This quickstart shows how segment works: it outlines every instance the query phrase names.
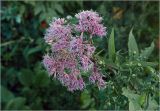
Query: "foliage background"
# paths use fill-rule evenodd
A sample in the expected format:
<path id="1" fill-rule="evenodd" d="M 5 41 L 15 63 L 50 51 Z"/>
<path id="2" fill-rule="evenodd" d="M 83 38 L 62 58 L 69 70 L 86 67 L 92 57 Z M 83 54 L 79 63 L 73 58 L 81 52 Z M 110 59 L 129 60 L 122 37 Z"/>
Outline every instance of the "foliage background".
<path id="1" fill-rule="evenodd" d="M 117 85 L 123 86 L 119 80 L 118 84 L 114 79 L 115 77 L 111 75 L 106 81 L 110 83 L 104 91 L 98 91 L 98 89 L 93 86 L 91 86 L 82 92 L 78 91 L 74 93 L 68 92 L 65 87 L 61 86 L 60 83 L 53 79 L 49 78 L 41 63 L 42 58 L 44 54 L 48 49 L 43 39 L 45 31 L 52 17 L 65 17 L 69 15 L 73 16 L 81 10 L 88 10 L 92 9 L 100 13 L 104 18 L 103 22 L 107 28 L 108 34 L 105 40 L 97 42 L 98 47 L 97 52 L 104 48 L 105 48 L 104 53 L 108 54 L 108 39 L 111 32 L 111 28 L 114 27 L 115 31 L 115 40 L 116 50 L 121 50 L 126 53 L 127 49 L 128 35 L 132 27 L 137 42 L 140 49 L 142 49 L 149 46 L 152 41 L 155 43 L 155 47 L 149 61 L 158 62 L 159 40 L 158 38 L 159 34 L 159 14 L 159 5 L 158 1 L 156 2 L 147 1 L 143 2 L 115 1 L 114 2 L 108 1 L 59 1 L 38 1 L 2 1 L 1 4 L 1 109 L 53 109 L 108 109 L 113 110 L 124 109 L 128 109 L 129 105 L 129 97 L 124 96 L 121 89 L 116 89 Z M 159 103 L 158 98 L 160 94 L 157 92 L 159 91 L 157 83 L 151 82 L 149 85 L 142 81 L 142 84 L 146 84 L 147 90 L 144 91 L 154 92 L 150 97 L 155 101 L 151 101 L 151 106 L 156 107 Z M 126 90 L 125 93 L 129 94 L 133 97 L 138 97 L 133 93 L 135 92 Z M 143 104 L 146 92 L 139 100 Z M 158 71 L 159 67 L 157 65 L 154 70 Z"/>

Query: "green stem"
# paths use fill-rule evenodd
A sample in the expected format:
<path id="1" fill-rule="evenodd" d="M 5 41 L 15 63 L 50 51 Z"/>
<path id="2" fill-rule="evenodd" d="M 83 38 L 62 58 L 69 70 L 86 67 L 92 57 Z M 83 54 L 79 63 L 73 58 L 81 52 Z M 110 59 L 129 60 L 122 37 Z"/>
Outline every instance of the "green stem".
<path id="1" fill-rule="evenodd" d="M 83 31 L 80 36 L 80 38 L 84 39 L 83 38 Z"/>
<path id="2" fill-rule="evenodd" d="M 22 39 L 11 41 L 9 41 L 1 44 L 0 47 L 6 46 L 14 43 L 19 42 L 25 39 L 26 38 L 20 38 Z"/>
<path id="3" fill-rule="evenodd" d="M 91 34 L 89 39 L 91 40 L 88 40 L 92 43 L 90 44 L 93 44 L 92 36 Z"/>
<path id="4" fill-rule="evenodd" d="M 96 54 L 95 55 L 95 56 L 99 55 L 103 50 L 104 52 L 104 49 L 103 49 Z"/>

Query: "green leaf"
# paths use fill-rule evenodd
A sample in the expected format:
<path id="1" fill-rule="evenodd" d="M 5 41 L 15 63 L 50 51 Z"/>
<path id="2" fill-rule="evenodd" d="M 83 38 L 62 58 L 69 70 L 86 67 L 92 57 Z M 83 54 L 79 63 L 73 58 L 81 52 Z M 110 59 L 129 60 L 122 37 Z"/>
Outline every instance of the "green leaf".
<path id="1" fill-rule="evenodd" d="M 114 36 L 114 28 L 112 28 L 112 32 L 111 32 L 108 45 L 109 57 L 110 60 L 113 61 L 115 60 L 115 53 L 116 55 L 115 49 Z"/>
<path id="2" fill-rule="evenodd" d="M 1 89 L 1 101 L 3 102 L 7 102 L 12 99 L 14 98 L 14 96 L 8 89 L 1 85 L 0 89 L 1 87 L 0 91 Z"/>
<path id="3" fill-rule="evenodd" d="M 62 6 L 58 4 L 55 4 L 55 8 L 59 13 L 63 14 L 64 12 Z"/>
<path id="4" fill-rule="evenodd" d="M 155 75 L 156 70 L 150 66 L 147 66 L 144 68 L 145 72 L 146 73 Z"/>
<path id="5" fill-rule="evenodd" d="M 25 3 L 28 4 L 35 6 L 37 4 L 35 3 L 37 2 L 33 1 L 24 0 Z"/>
<path id="6" fill-rule="evenodd" d="M 33 80 L 33 72 L 31 70 L 27 69 L 22 69 L 21 72 L 18 77 L 20 82 L 21 82 L 22 85 L 26 86 L 30 86 L 32 84 Z"/>
<path id="7" fill-rule="evenodd" d="M 158 65 L 158 63 L 156 62 L 151 62 L 139 61 L 139 62 L 143 67 L 152 66 L 153 67 Z"/>
<path id="8" fill-rule="evenodd" d="M 133 111 L 140 110 L 142 109 L 140 104 L 139 103 L 139 99 L 140 95 L 136 94 L 132 91 L 126 88 L 122 88 L 123 94 L 123 95 L 127 97 L 129 101 L 129 111 Z"/>
<path id="9" fill-rule="evenodd" d="M 48 22 L 49 16 L 48 18 L 47 13 L 41 13 L 39 19 L 39 21 L 47 20 L 47 23 L 51 22 L 49 20 Z"/>
<path id="10" fill-rule="evenodd" d="M 123 94 L 125 96 L 130 99 L 132 99 L 136 100 L 139 96 L 140 95 L 136 94 L 132 91 L 126 88 L 122 88 Z"/>
<path id="11" fill-rule="evenodd" d="M 138 46 L 137 45 L 136 41 L 132 32 L 133 29 L 132 28 L 129 34 L 128 48 L 129 52 L 129 56 L 132 57 L 133 55 L 138 56 L 139 54 Z"/>
<path id="12" fill-rule="evenodd" d="M 118 69 L 117 65 L 109 60 L 105 60 L 105 65 L 107 65 L 107 67 L 110 67 L 114 69 Z"/>
<path id="13" fill-rule="evenodd" d="M 21 5 L 20 8 L 20 15 L 23 16 L 24 12 L 25 14 L 26 9 L 25 5 Z"/>
<path id="14" fill-rule="evenodd" d="M 35 53 L 39 51 L 41 51 L 41 47 L 33 47 L 35 48 L 31 48 L 27 53 L 27 57 L 28 56 Z"/>
<path id="15" fill-rule="evenodd" d="M 141 96 L 140 94 L 139 101 L 140 105 L 143 106 L 146 100 L 147 96 L 146 92 L 145 94 L 144 92 Z"/>
<path id="16" fill-rule="evenodd" d="M 129 98 L 129 111 L 133 111 L 142 110 L 140 106 L 137 102 L 138 101 L 130 100 Z"/>
<path id="17" fill-rule="evenodd" d="M 5 108 L 5 110 L 23 110 L 21 109 L 25 110 L 23 109 L 29 109 L 29 107 L 25 106 L 26 99 L 21 97 L 17 97 L 17 98 L 10 100 L 7 104 Z"/>
<path id="18" fill-rule="evenodd" d="M 41 71 L 37 72 L 34 78 L 34 82 L 33 83 L 35 87 L 44 87 L 48 85 L 50 80 L 48 76 L 45 72 L 46 71 Z"/>
<path id="19" fill-rule="evenodd" d="M 158 110 L 158 104 L 153 98 L 152 99 L 150 95 L 149 98 L 147 110 Z"/>
<path id="20" fill-rule="evenodd" d="M 148 59 L 148 58 L 151 54 L 154 49 L 155 46 L 153 41 L 150 46 L 151 47 L 145 48 L 146 49 L 142 51 L 140 55 L 140 57 L 145 58 L 143 59 Z"/>
<path id="21" fill-rule="evenodd" d="M 44 100 L 40 97 L 37 97 L 35 101 L 31 103 L 30 107 L 34 110 L 34 109 L 38 110 L 42 110 L 43 108 L 43 106 L 42 102 L 43 104 L 42 100 Z"/>
<path id="22" fill-rule="evenodd" d="M 41 6 L 42 6 L 41 2 L 38 6 L 37 4 L 36 7 L 34 9 L 34 14 L 37 15 L 41 12 L 43 11 L 41 10 L 43 10 Z"/>
<path id="23" fill-rule="evenodd" d="M 158 63 L 156 62 L 152 62 L 138 61 L 128 61 L 130 62 L 126 62 L 121 66 L 126 65 L 134 66 L 145 67 L 150 66 L 154 67 L 158 65 Z"/>
<path id="24" fill-rule="evenodd" d="M 19 15 L 16 16 L 16 21 L 17 23 L 21 23 L 21 16 Z"/>
<path id="25" fill-rule="evenodd" d="M 136 111 L 136 110 L 132 101 L 129 101 L 129 111 Z"/>
<path id="26" fill-rule="evenodd" d="M 53 17 L 58 17 L 58 15 L 56 11 L 52 9 L 48 9 L 49 11 L 43 16 L 45 16 L 45 20 L 48 22 L 46 23 L 50 23 L 51 22 Z M 42 14 L 41 13 L 41 15 L 42 15 Z"/>
<path id="27" fill-rule="evenodd" d="M 83 109 L 86 108 L 91 104 L 92 100 L 88 91 L 86 90 L 84 90 L 81 95 L 81 98 L 80 98 L 82 102 L 82 106 L 81 106 Z"/>

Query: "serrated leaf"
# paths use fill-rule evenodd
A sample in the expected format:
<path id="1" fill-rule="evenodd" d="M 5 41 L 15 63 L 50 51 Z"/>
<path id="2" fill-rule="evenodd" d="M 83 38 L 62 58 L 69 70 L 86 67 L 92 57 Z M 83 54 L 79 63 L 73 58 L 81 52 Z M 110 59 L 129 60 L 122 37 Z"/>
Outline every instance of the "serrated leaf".
<path id="1" fill-rule="evenodd" d="M 132 57 L 134 53 L 135 56 L 137 56 L 139 55 L 139 51 L 138 48 L 137 43 L 134 36 L 132 32 L 133 29 L 132 28 L 129 34 L 128 48 L 129 52 L 129 56 Z"/>
<path id="2" fill-rule="evenodd" d="M 0 89 L 1 87 L 0 91 L 1 89 L 1 101 L 3 102 L 7 102 L 12 99 L 14 98 L 14 96 L 8 89 L 1 85 Z"/>
<path id="3" fill-rule="evenodd" d="M 110 35 L 108 46 L 109 58 L 112 62 L 113 61 L 115 60 L 115 53 L 116 55 L 115 49 L 114 36 L 114 29 L 113 27 Z"/>
<path id="4" fill-rule="evenodd" d="M 143 59 L 148 59 L 148 58 L 151 54 L 154 49 L 155 46 L 153 41 L 150 46 L 151 47 L 145 48 L 146 49 L 142 51 L 140 55 L 140 57 L 145 58 Z"/>

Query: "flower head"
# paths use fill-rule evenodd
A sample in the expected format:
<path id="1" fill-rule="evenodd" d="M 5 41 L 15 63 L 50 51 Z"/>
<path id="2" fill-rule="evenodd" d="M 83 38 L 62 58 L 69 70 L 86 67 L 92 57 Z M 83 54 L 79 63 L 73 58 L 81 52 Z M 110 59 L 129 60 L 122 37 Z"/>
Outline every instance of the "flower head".
<path id="1" fill-rule="evenodd" d="M 100 23 L 102 20 L 98 13 L 91 11 L 84 11 L 76 15 L 76 19 L 77 18 L 79 23 L 76 26 L 76 31 L 80 31 L 82 35 L 77 35 L 77 34 L 73 36 L 73 29 L 75 25 L 67 24 L 66 23 L 67 21 L 63 18 L 54 19 L 50 24 L 50 26 L 47 30 L 44 38 L 47 43 L 51 46 L 51 53 L 44 56 L 43 61 L 44 66 L 47 70 L 49 74 L 50 75 L 54 75 L 53 77 L 58 80 L 59 80 L 62 85 L 66 87 L 69 91 L 83 90 L 84 89 L 86 85 L 82 75 L 81 72 L 85 71 L 85 72 L 89 71 L 93 71 L 88 80 L 92 83 L 97 84 L 98 88 L 101 89 L 105 88 L 105 83 L 103 79 L 102 80 L 102 75 L 98 69 L 95 64 L 97 64 L 93 61 L 92 55 L 93 55 L 95 51 L 95 47 L 83 37 L 83 32 L 87 32 L 91 35 L 94 35 L 103 36 L 106 34 L 105 27 Z"/>
<path id="2" fill-rule="evenodd" d="M 69 25 L 65 26 L 64 23 L 64 19 L 58 19 L 53 21 L 52 21 L 49 28 L 48 28 L 46 32 L 45 37 L 44 37 L 46 42 L 52 44 L 52 42 L 55 42 L 62 39 L 68 40 L 71 35 L 71 27 Z"/>
<path id="3" fill-rule="evenodd" d="M 76 25 L 76 29 L 79 31 L 83 32 L 87 32 L 93 35 L 96 35 L 101 36 L 101 37 L 106 35 L 106 27 L 104 27 L 101 23 L 102 19 L 97 12 L 89 11 L 83 11 L 79 13 L 74 16 L 79 20 L 79 24 Z"/>
<path id="4" fill-rule="evenodd" d="M 49 56 L 50 55 L 45 55 L 43 59 L 43 63 L 45 67 L 49 73 L 50 75 L 54 74 L 56 70 L 55 63 L 54 59 Z"/>
<path id="5" fill-rule="evenodd" d="M 83 44 L 84 46 L 82 38 L 73 38 L 75 39 L 71 40 L 70 45 L 70 51 L 76 53 L 77 54 L 81 54 L 82 56 L 84 49 L 84 48 Z"/>
<path id="6" fill-rule="evenodd" d="M 106 84 L 102 78 L 104 76 L 101 74 L 100 73 L 95 65 L 94 66 L 93 71 L 89 78 L 89 81 L 93 84 L 97 83 L 98 88 L 100 89 L 104 89 L 106 86 Z"/>

